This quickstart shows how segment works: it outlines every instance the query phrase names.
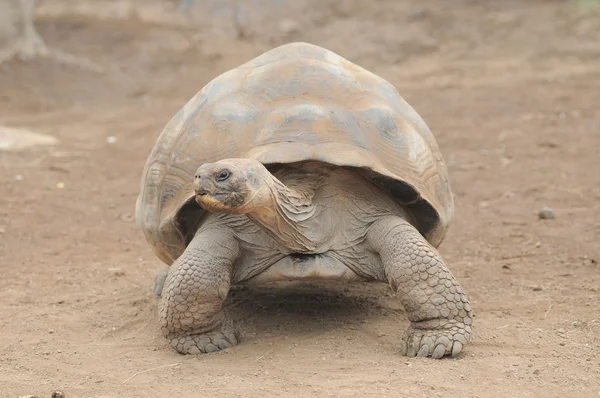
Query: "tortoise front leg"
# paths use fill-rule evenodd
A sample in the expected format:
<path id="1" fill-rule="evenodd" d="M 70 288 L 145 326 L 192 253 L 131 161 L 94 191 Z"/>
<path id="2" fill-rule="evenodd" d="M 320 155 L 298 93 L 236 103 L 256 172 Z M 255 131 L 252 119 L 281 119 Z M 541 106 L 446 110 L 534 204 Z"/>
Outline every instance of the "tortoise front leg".
<path id="1" fill-rule="evenodd" d="M 468 298 L 459 284 L 442 260 L 441 256 L 413 226 L 399 217 L 388 217 L 373 224 L 368 233 L 368 244 L 379 253 L 387 280 L 394 291 L 397 292 L 412 324 L 405 333 L 402 354 L 410 357 L 414 356 L 440 358 L 446 355 L 456 356 L 470 340 L 471 336 L 472 313 Z"/>
<path id="2" fill-rule="evenodd" d="M 162 331 L 173 347 L 182 354 L 196 354 L 218 351 L 238 344 L 232 320 L 222 311 L 221 306 L 229 291 L 233 265 L 240 252 L 239 244 L 232 234 L 226 229 L 214 227 L 199 231 L 181 256 L 172 264 L 165 281 L 159 304 L 159 320 Z"/>

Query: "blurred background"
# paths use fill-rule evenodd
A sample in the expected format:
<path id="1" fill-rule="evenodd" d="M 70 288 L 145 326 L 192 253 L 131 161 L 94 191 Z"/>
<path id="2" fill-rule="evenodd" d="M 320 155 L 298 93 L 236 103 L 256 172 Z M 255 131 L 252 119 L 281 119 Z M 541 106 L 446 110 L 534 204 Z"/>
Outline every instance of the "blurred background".
<path id="1" fill-rule="evenodd" d="M 68 396 L 377 396 L 550 396 L 597 397 L 600 392 L 600 319 L 597 303 L 600 292 L 600 6 L 597 1 L 537 0 L 339 0 L 131 0 L 52 0 L 28 1 L 0 0 L 0 265 L 2 285 L 0 364 L 0 396 L 31 394 L 46 396 L 58 388 Z M 476 316 L 473 342 L 459 359 L 444 361 L 405 359 L 398 354 L 400 339 L 408 322 L 402 308 L 384 286 L 317 284 L 235 290 L 228 301 L 242 331 L 242 344 L 224 353 L 195 358 L 178 356 L 159 333 L 152 282 L 158 263 L 132 218 L 143 165 L 159 133 L 176 111 L 211 79 L 275 46 L 292 41 L 304 41 L 321 45 L 389 80 L 426 121 L 437 139 L 448 166 L 456 204 L 456 219 L 440 251 L 470 297 Z M 32 25 L 18 18 L 23 12 L 36 18 Z"/>

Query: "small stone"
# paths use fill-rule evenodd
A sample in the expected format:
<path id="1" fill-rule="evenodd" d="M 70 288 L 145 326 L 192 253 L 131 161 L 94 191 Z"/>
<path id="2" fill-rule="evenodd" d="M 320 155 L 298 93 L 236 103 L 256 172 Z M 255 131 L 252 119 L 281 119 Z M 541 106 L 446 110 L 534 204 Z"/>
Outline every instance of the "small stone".
<path id="1" fill-rule="evenodd" d="M 63 189 L 65 186 L 64 182 L 58 182 L 57 181 L 56 186 L 58 189 Z"/>
<path id="2" fill-rule="evenodd" d="M 548 207 L 543 207 L 538 213 L 538 218 L 544 220 L 553 219 L 557 218 L 553 209 Z"/>
<path id="3" fill-rule="evenodd" d="M 135 218 L 133 214 L 129 213 L 124 213 L 119 216 L 119 219 L 124 222 L 131 222 L 135 221 Z"/>
<path id="4" fill-rule="evenodd" d="M 538 285 L 534 285 L 533 287 L 532 285 L 532 290 L 535 291 L 542 291 L 543 289 L 542 287 Z"/>
<path id="5" fill-rule="evenodd" d="M 18 174 L 16 175 L 15 176 L 15 180 L 20 181 L 22 181 L 24 179 L 23 175 Z"/>
<path id="6" fill-rule="evenodd" d="M 109 268 L 108 271 L 111 275 L 118 277 L 126 275 L 125 274 L 125 273 L 122 269 L 117 267 L 112 267 L 114 268 Z"/>
<path id="7" fill-rule="evenodd" d="M 107 143 L 112 144 L 116 143 L 118 141 L 117 137 L 113 136 L 109 136 L 108 138 L 107 136 Z"/>
<path id="8" fill-rule="evenodd" d="M 48 332 L 49 334 L 53 334 L 55 331 L 53 329 L 49 329 Z"/>
<path id="9" fill-rule="evenodd" d="M 51 396 L 51 398 L 65 398 L 65 394 L 63 392 L 59 391 L 54 391 Z"/>
<path id="10" fill-rule="evenodd" d="M 539 143 L 538 145 L 543 148 L 557 148 L 558 146 L 559 145 L 555 142 L 549 141 L 546 140 Z"/>

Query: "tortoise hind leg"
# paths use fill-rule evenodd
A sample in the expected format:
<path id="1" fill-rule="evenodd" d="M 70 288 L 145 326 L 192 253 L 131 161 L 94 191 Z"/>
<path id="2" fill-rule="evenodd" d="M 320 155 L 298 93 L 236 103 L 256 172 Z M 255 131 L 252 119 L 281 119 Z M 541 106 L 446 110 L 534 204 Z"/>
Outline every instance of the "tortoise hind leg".
<path id="1" fill-rule="evenodd" d="M 471 334 L 472 313 L 468 298 L 454 277 L 445 265 L 439 254 L 413 226 L 399 217 L 387 217 L 372 225 L 368 233 L 368 244 L 379 253 L 387 280 L 394 291 L 398 294 L 407 313 L 411 324 L 405 334 L 402 355 L 440 358 L 447 355 L 456 356 L 470 340 Z"/>
<path id="2" fill-rule="evenodd" d="M 238 242 L 229 231 L 222 228 L 213 228 L 199 231 L 181 256 L 170 266 L 159 303 L 159 320 L 163 334 L 177 351 L 183 354 L 196 354 L 219 351 L 237 344 L 236 334 L 232 320 L 222 311 L 221 306 L 229 291 L 233 264 L 238 256 L 240 251 Z"/>

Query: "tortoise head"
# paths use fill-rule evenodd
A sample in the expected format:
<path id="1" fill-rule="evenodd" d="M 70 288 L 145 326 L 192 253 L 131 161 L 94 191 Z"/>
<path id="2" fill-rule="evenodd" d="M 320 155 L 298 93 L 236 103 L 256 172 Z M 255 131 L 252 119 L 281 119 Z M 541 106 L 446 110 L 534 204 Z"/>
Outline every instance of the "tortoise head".
<path id="1" fill-rule="evenodd" d="M 258 161 L 251 159 L 226 159 L 213 163 L 205 163 L 198 168 L 194 177 L 195 201 L 204 209 L 211 212 L 242 213 L 247 213 L 267 203 L 271 195 L 267 185 L 272 177 L 268 170 Z"/>

